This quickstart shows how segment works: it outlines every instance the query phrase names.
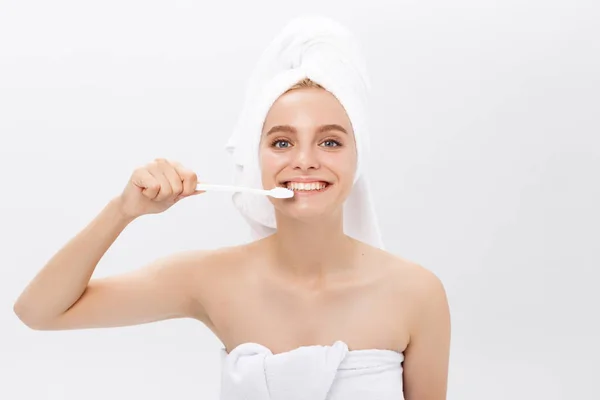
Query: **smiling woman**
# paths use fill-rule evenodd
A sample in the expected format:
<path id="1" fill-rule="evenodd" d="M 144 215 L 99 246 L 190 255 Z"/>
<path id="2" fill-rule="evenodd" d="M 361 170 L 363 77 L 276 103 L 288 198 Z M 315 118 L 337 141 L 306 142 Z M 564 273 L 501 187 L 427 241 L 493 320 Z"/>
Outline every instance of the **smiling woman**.
<path id="1" fill-rule="evenodd" d="M 131 273 L 90 280 L 98 262 L 126 226 L 142 215 L 164 212 L 183 198 L 198 194 L 196 173 L 173 161 L 159 159 L 134 171 L 123 192 L 114 198 L 90 224 L 55 255 L 21 294 L 14 309 L 23 322 L 34 329 L 49 330 L 133 325 L 174 318 L 193 318 L 208 326 L 223 343 L 222 400 L 333 400 L 374 399 L 443 400 L 446 396 L 450 335 L 450 316 L 444 288 L 439 279 L 423 267 L 384 250 L 363 169 L 368 134 L 363 95 L 368 84 L 350 34 L 337 23 L 323 18 L 301 18 L 290 23 L 271 45 L 257 68 L 238 130 L 229 144 L 242 182 L 268 188 L 283 186 L 294 191 L 293 199 L 264 198 L 246 193 L 235 193 L 234 204 L 248 222 L 257 239 L 246 244 L 210 251 L 193 251 L 166 257 Z"/>

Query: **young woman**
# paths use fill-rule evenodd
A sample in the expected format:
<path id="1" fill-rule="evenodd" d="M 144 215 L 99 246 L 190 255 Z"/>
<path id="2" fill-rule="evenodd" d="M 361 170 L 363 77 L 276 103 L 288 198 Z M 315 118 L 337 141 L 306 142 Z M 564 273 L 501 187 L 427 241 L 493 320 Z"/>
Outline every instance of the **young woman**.
<path id="1" fill-rule="evenodd" d="M 295 191 L 292 199 L 270 199 L 276 214 L 277 232 L 247 244 L 209 251 L 189 251 L 168 256 L 130 273 L 96 279 L 90 279 L 98 262 L 127 225 L 146 214 L 161 213 L 185 198 L 199 195 L 196 173 L 175 162 L 160 158 L 134 171 L 123 192 L 110 201 L 94 220 L 50 259 L 20 296 L 13 308 L 20 319 L 34 330 L 59 330 L 125 326 L 175 318 L 193 318 L 207 325 L 224 344 L 223 399 L 382 399 L 441 400 L 446 398 L 450 337 L 450 317 L 445 291 L 439 279 L 423 267 L 344 234 L 343 206 L 353 187 L 357 161 L 357 149 L 353 125 L 344 107 L 330 91 L 306 78 L 280 96 L 270 107 L 261 132 L 259 152 L 261 178 L 264 188 L 283 186 Z"/>

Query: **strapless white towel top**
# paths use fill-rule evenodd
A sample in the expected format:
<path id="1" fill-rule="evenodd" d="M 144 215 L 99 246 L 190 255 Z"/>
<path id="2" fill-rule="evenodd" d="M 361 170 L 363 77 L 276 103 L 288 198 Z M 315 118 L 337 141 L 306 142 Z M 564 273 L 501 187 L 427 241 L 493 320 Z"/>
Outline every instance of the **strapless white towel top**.
<path id="1" fill-rule="evenodd" d="M 304 346 L 282 353 L 274 354 L 265 346 L 255 343 L 244 343 L 227 352 L 222 349 L 221 400 L 403 400 L 403 353 L 384 349 L 349 350 L 348 345 L 340 340 L 329 346 L 314 345 Z"/>

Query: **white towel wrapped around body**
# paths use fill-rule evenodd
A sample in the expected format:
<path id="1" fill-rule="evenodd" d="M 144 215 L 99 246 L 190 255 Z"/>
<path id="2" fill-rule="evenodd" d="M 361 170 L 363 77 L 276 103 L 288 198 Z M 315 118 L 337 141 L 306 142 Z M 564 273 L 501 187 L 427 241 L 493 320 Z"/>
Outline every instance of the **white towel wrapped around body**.
<path id="1" fill-rule="evenodd" d="M 353 188 L 344 206 L 344 230 L 346 234 L 373 246 L 383 248 L 382 241 L 367 178 L 365 162 L 369 149 L 369 135 L 367 101 L 370 85 L 365 66 L 358 44 L 349 31 L 339 23 L 324 17 L 311 16 L 297 18 L 291 21 L 270 44 L 261 56 L 250 78 L 242 111 L 234 131 L 226 147 L 233 157 L 235 164 L 234 184 L 244 186 L 262 188 L 259 154 L 259 146 L 264 120 L 273 103 L 293 85 L 304 78 L 308 78 L 321 85 L 338 99 L 348 114 L 355 136 L 358 159 Z M 275 209 L 267 198 L 245 193 L 234 193 L 233 203 L 250 225 L 254 240 L 266 237 L 276 231 Z"/>
<path id="2" fill-rule="evenodd" d="M 404 354 L 395 351 L 382 349 L 349 350 L 346 342 L 338 341 L 330 346 L 304 346 L 282 353 L 274 354 L 265 346 L 255 343 L 245 343 L 238 346 L 229 353 L 223 350 L 222 355 L 221 400 L 404 400 L 403 383 L 403 368 Z"/>

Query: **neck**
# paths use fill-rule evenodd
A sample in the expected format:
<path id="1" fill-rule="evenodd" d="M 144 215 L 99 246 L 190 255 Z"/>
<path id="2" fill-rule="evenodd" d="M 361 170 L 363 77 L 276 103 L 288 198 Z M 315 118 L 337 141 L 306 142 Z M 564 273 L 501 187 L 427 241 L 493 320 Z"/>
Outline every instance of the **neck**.
<path id="1" fill-rule="evenodd" d="M 352 261 L 356 242 L 343 233 L 343 219 L 341 214 L 330 219 L 320 218 L 310 222 L 278 217 L 277 231 L 271 238 L 271 243 L 273 247 L 275 258 L 275 265 L 296 278 L 318 279 L 329 275 L 350 269 L 353 265 Z"/>

